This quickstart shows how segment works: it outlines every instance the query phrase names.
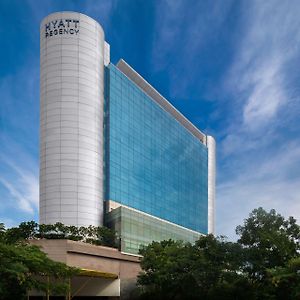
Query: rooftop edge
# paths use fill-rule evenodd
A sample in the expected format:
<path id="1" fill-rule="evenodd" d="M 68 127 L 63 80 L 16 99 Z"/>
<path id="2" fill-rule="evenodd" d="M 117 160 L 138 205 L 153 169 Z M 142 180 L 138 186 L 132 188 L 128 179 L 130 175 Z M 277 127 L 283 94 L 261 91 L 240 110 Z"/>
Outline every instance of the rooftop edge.
<path id="1" fill-rule="evenodd" d="M 166 111 L 172 115 L 175 119 L 189 131 L 204 144 L 206 145 L 206 135 L 203 133 L 193 124 L 181 113 L 165 98 L 154 88 L 139 74 L 128 64 L 122 59 L 120 59 L 116 66 L 120 71 L 124 74 L 140 88 L 150 97 Z"/>

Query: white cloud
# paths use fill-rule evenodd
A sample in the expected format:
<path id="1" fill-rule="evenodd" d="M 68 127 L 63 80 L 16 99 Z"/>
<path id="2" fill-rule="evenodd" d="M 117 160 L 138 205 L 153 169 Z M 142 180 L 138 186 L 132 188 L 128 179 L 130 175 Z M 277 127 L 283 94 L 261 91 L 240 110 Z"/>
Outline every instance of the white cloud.
<path id="1" fill-rule="evenodd" d="M 28 170 L 24 169 L 17 165 L 13 162 L 9 160 L 6 160 L 7 165 L 11 167 L 12 171 L 15 171 L 17 178 L 21 185 L 21 189 L 23 190 L 23 194 L 25 195 L 28 200 L 28 201 L 34 208 L 38 208 L 39 198 L 39 182 L 38 178 L 36 174 Z"/>
<path id="2" fill-rule="evenodd" d="M 287 80 L 288 72 L 285 67 L 289 62 L 298 57 L 300 38 L 299 30 L 300 24 L 299 11 L 297 3 L 292 1 L 285 2 L 281 1 L 271 1 L 267 2 L 253 1 L 244 8 L 244 31 L 241 36 L 240 43 L 237 47 L 237 51 L 234 62 L 230 70 L 227 83 L 230 87 L 234 97 L 238 95 L 243 103 L 243 126 L 245 126 L 250 130 L 260 130 L 262 126 L 267 125 L 276 118 L 280 108 L 291 100 Z"/>
<path id="3" fill-rule="evenodd" d="M 244 125 L 251 129 L 256 128 L 260 128 L 263 123 L 276 116 L 276 114 L 281 104 L 285 103 L 287 100 L 283 86 L 283 79 L 281 73 L 279 62 L 268 61 L 267 65 L 257 68 L 251 75 L 251 79 L 247 82 L 242 81 L 241 85 L 244 85 L 244 89 L 248 89 L 250 86 L 254 86 L 249 96 L 243 111 L 243 115 Z"/>
<path id="4" fill-rule="evenodd" d="M 224 85 L 219 87 L 218 82 L 213 83 L 216 96 L 217 118 L 222 124 L 217 134 L 218 150 L 218 179 L 216 207 L 217 211 L 217 233 L 234 238 L 234 230 L 248 215 L 252 209 L 262 206 L 267 209 L 273 208 L 286 216 L 293 215 L 300 219 L 300 206 L 298 197 L 300 190 L 300 171 L 296 170 L 300 163 L 300 138 L 290 126 L 298 117 L 296 112 L 300 110 L 299 98 L 292 83 L 289 65 L 295 63 L 299 57 L 300 35 L 300 7 L 297 1 L 284 1 L 276 0 L 263 2 L 258 0 L 239 4 L 240 10 L 237 14 L 236 31 L 230 38 L 235 42 L 233 58 L 224 75 Z M 208 5 L 209 9 L 199 2 L 192 10 L 188 9 L 185 1 L 164 1 L 157 6 L 155 38 L 153 44 L 153 54 L 154 70 L 159 72 L 165 69 L 169 71 L 171 96 L 180 97 L 185 94 L 193 81 L 201 84 L 195 70 L 195 63 L 206 43 L 213 36 L 217 37 L 223 25 L 228 26 L 227 20 L 232 17 L 232 3 L 226 1 Z M 214 68 L 214 61 L 210 62 Z"/>
<path id="5" fill-rule="evenodd" d="M 300 109 L 299 97 L 295 97 L 293 83 L 291 79 L 294 75 L 288 67 L 299 59 L 300 31 L 300 8 L 297 2 L 293 1 L 254 1 L 246 3 L 242 15 L 243 19 L 239 44 L 236 51 L 234 60 L 226 76 L 224 93 L 231 96 L 232 101 L 227 104 L 231 107 L 229 115 L 225 117 L 230 120 L 229 125 L 224 128 L 222 134 L 224 138 L 219 145 L 220 157 L 219 180 L 217 198 L 217 234 L 224 234 L 234 239 L 234 228 L 246 218 L 251 210 L 260 206 L 269 209 L 274 208 L 285 216 L 292 215 L 300 220 L 300 169 L 300 138 L 293 126 L 299 126 L 298 117 L 294 112 Z"/>
<path id="6" fill-rule="evenodd" d="M 12 156 L 6 155 L 0 155 L 1 170 L 2 175 L 0 178 L 0 185 L 6 189 L 11 196 L 12 203 L 7 203 L 3 201 L 1 204 L 3 210 L 4 209 L 10 207 L 24 212 L 31 216 L 37 212 L 39 200 L 39 182 L 36 161 L 32 160 L 25 152 L 24 149 L 19 148 L 20 156 L 13 159 Z M 13 146 L 13 143 L 9 145 Z"/>
<path id="7" fill-rule="evenodd" d="M 297 169 L 300 164 L 300 140 L 298 143 L 292 142 L 278 146 L 278 151 L 273 155 L 264 154 L 263 157 L 255 157 L 248 161 L 246 157 L 242 157 L 245 163 L 235 165 L 235 173 L 228 180 L 224 180 L 218 185 L 217 196 L 218 194 L 217 209 L 218 213 L 217 218 L 217 228 L 218 234 L 223 234 L 228 235 L 231 239 L 235 239 L 234 230 L 237 225 L 242 224 L 243 219 L 247 217 L 250 211 L 257 207 L 261 206 L 268 210 L 274 208 L 280 213 L 287 217 L 291 215 L 300 220 L 300 204 L 299 200 L 300 184 L 300 171 Z"/>
<path id="8" fill-rule="evenodd" d="M 24 191 L 24 187 L 20 187 L 19 185 L 19 189 L 22 191 L 20 193 L 15 186 L 3 178 L 0 177 L 0 182 L 10 193 L 17 203 L 17 207 L 23 211 L 28 213 L 33 214 L 34 212 L 33 208 L 32 208 L 30 199 L 25 196 L 23 196 Z M 26 191 L 26 187 L 25 185 L 25 189 Z"/>
<path id="9" fill-rule="evenodd" d="M 299 193 L 300 179 L 290 181 L 280 180 L 274 180 L 269 178 L 263 181 L 258 182 L 251 179 L 247 182 L 245 181 L 241 182 L 237 180 L 232 181 L 231 185 L 220 185 L 218 188 L 218 197 L 217 208 L 218 212 L 217 217 L 217 233 L 220 234 L 226 235 L 233 240 L 236 238 L 234 231 L 236 226 L 242 224 L 243 220 L 248 217 L 248 215 L 254 208 L 262 207 L 268 210 L 273 209 L 287 217 L 291 215 L 300 221 L 300 210 Z"/>

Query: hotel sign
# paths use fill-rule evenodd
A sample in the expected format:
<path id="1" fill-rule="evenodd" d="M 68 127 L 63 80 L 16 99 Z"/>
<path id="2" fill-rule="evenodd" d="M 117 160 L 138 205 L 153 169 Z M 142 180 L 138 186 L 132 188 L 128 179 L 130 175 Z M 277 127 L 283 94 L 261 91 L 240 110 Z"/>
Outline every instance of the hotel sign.
<path id="1" fill-rule="evenodd" d="M 50 23 L 45 24 L 45 38 L 51 37 L 52 36 L 63 35 L 67 34 L 68 35 L 78 35 L 79 31 L 79 20 L 75 19 L 57 19 L 59 20 L 55 20 L 48 22 Z"/>

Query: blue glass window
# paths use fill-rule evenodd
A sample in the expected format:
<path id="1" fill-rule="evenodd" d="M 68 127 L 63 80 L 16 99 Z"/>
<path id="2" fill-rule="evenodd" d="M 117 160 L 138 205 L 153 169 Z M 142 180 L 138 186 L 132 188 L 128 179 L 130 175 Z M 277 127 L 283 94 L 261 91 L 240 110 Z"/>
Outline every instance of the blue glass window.
<path id="1" fill-rule="evenodd" d="M 208 212 L 207 177 L 207 148 L 169 113 L 162 108 L 153 100 L 142 91 L 111 63 L 106 70 L 107 84 L 105 128 L 106 176 L 106 200 L 111 200 L 202 233 L 207 233 L 207 216 Z"/>

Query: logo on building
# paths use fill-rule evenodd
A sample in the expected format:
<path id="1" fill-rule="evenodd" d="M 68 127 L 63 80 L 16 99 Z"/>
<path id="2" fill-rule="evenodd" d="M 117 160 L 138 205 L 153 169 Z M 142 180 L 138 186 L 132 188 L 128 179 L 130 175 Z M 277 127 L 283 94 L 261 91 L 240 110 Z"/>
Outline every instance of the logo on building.
<path id="1" fill-rule="evenodd" d="M 55 20 L 48 22 L 50 23 L 45 24 L 45 38 L 47 38 L 53 36 L 68 34 L 69 35 L 78 35 L 79 31 L 79 20 L 73 19 L 58 19 L 60 20 Z"/>

